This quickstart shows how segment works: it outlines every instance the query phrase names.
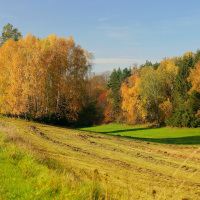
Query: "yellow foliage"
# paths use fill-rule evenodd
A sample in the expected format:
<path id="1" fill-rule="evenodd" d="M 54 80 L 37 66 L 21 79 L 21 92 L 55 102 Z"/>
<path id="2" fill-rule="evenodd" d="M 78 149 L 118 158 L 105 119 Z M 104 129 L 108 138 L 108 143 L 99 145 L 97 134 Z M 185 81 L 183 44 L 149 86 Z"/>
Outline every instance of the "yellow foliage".
<path id="1" fill-rule="evenodd" d="M 189 51 L 190 52 L 186 52 L 182 57 L 183 59 L 184 56 L 189 57 L 194 57 L 195 55 L 193 52 Z"/>
<path id="2" fill-rule="evenodd" d="M 173 108 L 172 104 L 169 100 L 168 98 L 168 100 L 163 102 L 164 103 L 159 104 L 160 118 L 160 122 L 166 122 L 164 121 L 172 115 Z"/>
<path id="3" fill-rule="evenodd" d="M 139 73 L 138 73 L 134 70 L 133 69 L 132 75 L 128 78 L 127 79 L 128 83 L 122 83 L 121 89 L 122 95 L 122 109 L 124 113 L 124 115 L 127 119 L 127 121 L 134 123 L 138 122 L 136 121 L 140 121 L 143 119 L 142 112 L 141 102 L 139 90 L 140 78 Z"/>
<path id="4" fill-rule="evenodd" d="M 192 91 L 195 91 L 200 92 L 200 59 L 195 66 L 194 69 L 191 69 L 190 74 L 188 78 L 188 82 L 189 80 L 192 84 L 192 87 L 189 92 L 190 95 Z"/>
<path id="5" fill-rule="evenodd" d="M 1 71 L 0 78 L 0 105 L 2 113 L 8 113 L 16 115 L 26 115 L 30 113 L 36 117 L 55 114 L 60 117 L 65 117 L 71 120 L 75 120 L 77 117 L 77 113 L 81 111 L 83 102 L 83 94 L 85 90 L 85 76 L 91 65 L 90 60 L 92 55 L 78 45 L 75 45 L 72 36 L 69 39 L 57 37 L 54 33 L 45 39 L 39 39 L 29 33 L 25 38 L 15 42 L 11 39 L 6 42 L 0 49 L 0 67 Z"/>
<path id="6" fill-rule="evenodd" d="M 168 98 L 172 101 L 175 84 L 176 76 L 178 72 L 179 67 L 175 65 L 174 59 L 178 59 L 176 58 L 172 59 L 164 59 L 160 64 L 157 70 L 157 72 L 159 75 L 159 77 L 162 81 L 162 85 L 165 86 L 164 91 L 169 95 Z"/>

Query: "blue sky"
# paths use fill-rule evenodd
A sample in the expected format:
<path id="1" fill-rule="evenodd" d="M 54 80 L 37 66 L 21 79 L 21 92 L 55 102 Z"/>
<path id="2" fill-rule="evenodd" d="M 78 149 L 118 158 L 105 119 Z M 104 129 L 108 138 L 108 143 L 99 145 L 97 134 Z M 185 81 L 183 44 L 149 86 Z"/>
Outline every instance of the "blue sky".
<path id="1" fill-rule="evenodd" d="M 23 0 L 7 0 L 0 3 L 0 32 L 7 23 L 11 23 L 15 27 L 17 27 L 24 37 L 29 33 L 41 38 L 46 38 L 49 34 L 54 33 L 58 36 L 67 37 L 72 36 L 77 44 L 88 50 L 93 52 L 94 56 L 94 61 L 93 72 L 101 72 L 120 67 L 122 68 L 131 66 L 135 63 L 142 64 L 147 60 L 154 62 L 160 61 L 165 57 L 170 58 L 174 56 L 180 56 L 186 52 L 191 51 L 195 52 L 200 46 L 200 0 L 139 0 L 70 0 L 37 0 L 33 1 Z"/>

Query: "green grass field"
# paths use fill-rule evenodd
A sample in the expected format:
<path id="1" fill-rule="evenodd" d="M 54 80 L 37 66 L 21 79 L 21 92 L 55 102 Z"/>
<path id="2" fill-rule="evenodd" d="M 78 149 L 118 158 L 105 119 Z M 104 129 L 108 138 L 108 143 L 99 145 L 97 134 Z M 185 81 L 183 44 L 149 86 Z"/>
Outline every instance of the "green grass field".
<path id="1" fill-rule="evenodd" d="M 96 199 L 149 200 L 154 199 L 165 200 L 200 199 L 200 144 L 199 146 L 200 129 L 183 129 L 134 127 L 117 125 L 107 125 L 95 127 L 76 129 L 71 129 L 24 121 L 5 118 L 0 118 L 0 129 L 3 135 L 0 145 L 0 199 Z"/>
<path id="2" fill-rule="evenodd" d="M 140 127 L 122 126 L 124 125 L 110 124 L 112 125 L 107 125 L 92 127 L 83 128 L 77 129 L 83 131 L 95 133 L 99 133 L 103 134 L 116 136 L 131 139 L 141 140 L 146 141 L 160 143 L 168 144 L 195 145 L 200 145 L 200 129 L 198 128 L 167 128 L 156 128 Z"/>

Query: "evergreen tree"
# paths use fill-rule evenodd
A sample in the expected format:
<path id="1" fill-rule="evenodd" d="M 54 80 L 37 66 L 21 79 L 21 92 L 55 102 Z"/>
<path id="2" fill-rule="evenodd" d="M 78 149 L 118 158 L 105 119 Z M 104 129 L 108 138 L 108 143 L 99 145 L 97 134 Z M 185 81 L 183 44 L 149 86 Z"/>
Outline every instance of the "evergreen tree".
<path id="1" fill-rule="evenodd" d="M 200 93 L 196 91 L 193 91 L 190 96 L 189 98 L 188 107 L 189 110 L 191 114 L 195 115 L 200 108 Z"/>
<path id="2" fill-rule="evenodd" d="M 194 64 L 193 63 L 194 57 L 192 53 L 190 52 L 185 54 L 184 54 L 182 58 L 179 62 L 179 68 L 178 73 L 176 77 L 175 90 L 176 97 L 178 96 L 184 100 L 186 101 L 188 97 L 188 91 L 190 90 L 191 86 L 187 79 L 189 77 L 190 69 L 190 68 L 194 68 Z"/>
<path id="3" fill-rule="evenodd" d="M 193 62 L 194 67 L 195 65 L 199 60 L 200 58 L 200 50 L 199 48 L 196 52 Z"/>
<path id="4" fill-rule="evenodd" d="M 0 41 L 1 41 L 0 46 L 2 46 L 6 41 L 7 40 L 10 38 L 14 40 L 14 41 L 18 41 L 21 36 L 22 38 L 22 34 L 17 30 L 19 29 L 15 28 L 13 30 L 13 25 L 8 23 L 7 25 L 3 27 L 2 36 L 1 34 Z"/>
<path id="5" fill-rule="evenodd" d="M 175 87 L 174 98 L 174 115 L 165 122 L 169 125 L 181 127 L 182 126 L 197 126 L 198 122 L 197 123 L 197 119 L 195 116 L 196 113 L 199 108 L 199 97 L 200 97 L 198 93 L 197 92 L 193 92 L 189 97 L 188 93 L 191 88 L 191 84 L 188 80 L 189 75 L 190 73 L 190 69 L 194 69 L 195 58 L 196 60 L 199 55 L 198 51 L 196 55 L 195 55 L 191 52 L 189 52 L 185 54 L 184 53 L 183 57 L 176 61 L 178 66 L 179 64 L 179 68 L 178 73 L 176 77 Z M 188 104 L 187 106 L 185 105 Z"/>
<path id="6" fill-rule="evenodd" d="M 193 91 L 190 96 L 189 99 L 188 106 L 188 110 L 190 114 L 190 122 L 189 126 L 194 127 L 200 126 L 200 118 L 196 115 L 197 113 L 200 109 L 200 93 L 196 91 Z"/>
<path id="7" fill-rule="evenodd" d="M 121 83 L 124 82 L 124 81 L 126 78 L 131 76 L 131 68 L 127 69 L 129 68 L 124 68 L 121 75 L 121 80 L 120 81 Z M 120 86 L 121 86 L 121 85 L 120 84 Z"/>
<path id="8" fill-rule="evenodd" d="M 157 62 L 153 64 L 153 65 L 154 70 L 158 70 L 157 69 L 160 64 L 161 63 L 157 63 Z"/>
<path id="9" fill-rule="evenodd" d="M 126 69 L 128 68 L 123 69 L 123 72 L 119 67 L 118 70 L 114 69 L 110 76 L 110 78 L 107 85 L 107 90 L 111 89 L 113 94 L 113 104 L 116 109 L 119 109 L 119 104 L 121 101 L 121 95 L 120 91 L 121 85 L 124 80 L 131 75 L 131 69 Z"/>
<path id="10" fill-rule="evenodd" d="M 120 104 L 122 100 L 121 94 L 121 90 L 120 92 L 122 82 L 124 82 L 126 78 L 130 76 L 131 74 L 131 68 L 127 69 L 128 68 L 123 69 L 123 72 L 119 67 L 118 70 L 114 69 L 110 76 L 110 78 L 107 84 L 106 90 L 107 89 L 108 91 L 107 96 L 109 104 L 108 107 L 109 108 L 111 109 L 109 112 L 113 111 L 112 112 L 115 116 L 119 114 L 121 110 L 121 106 Z M 106 118 L 110 118 L 106 116 Z M 107 112 L 108 114 L 108 111 Z"/>
<path id="11" fill-rule="evenodd" d="M 122 72 L 120 68 L 117 69 L 119 70 L 114 69 L 110 76 L 110 80 L 108 81 L 107 88 L 108 90 L 111 89 L 113 94 L 113 101 L 114 99 L 113 104 L 116 109 L 117 108 L 119 107 L 120 98 L 121 98 L 119 94 L 119 90 L 121 86 L 121 80 Z"/>

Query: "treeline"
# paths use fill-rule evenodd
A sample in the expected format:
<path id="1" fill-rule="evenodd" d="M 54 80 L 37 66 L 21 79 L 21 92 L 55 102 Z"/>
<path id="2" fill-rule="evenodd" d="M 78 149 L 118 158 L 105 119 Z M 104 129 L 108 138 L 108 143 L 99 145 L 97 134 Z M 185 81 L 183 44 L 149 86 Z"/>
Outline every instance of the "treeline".
<path id="1" fill-rule="evenodd" d="M 125 79 L 121 84 L 121 80 L 117 78 L 116 71 L 114 70 L 111 75 L 109 84 L 107 86 L 109 90 L 107 94 L 108 101 L 108 105 L 105 112 L 105 121 L 109 122 L 117 120 L 123 122 L 127 122 L 132 124 L 137 123 L 144 123 L 148 122 L 153 123 L 157 123 L 157 125 L 166 125 L 178 127 L 186 126 L 189 127 L 195 127 L 200 126 L 200 52 L 199 49 L 196 53 L 188 52 L 181 57 L 175 57 L 171 59 L 165 59 L 160 63 L 153 64 L 147 61 L 146 64 L 142 65 L 139 67 L 134 67 L 131 72 L 131 76 Z M 115 78 L 122 87 L 110 87 L 110 85 L 116 85 Z"/>
<path id="2" fill-rule="evenodd" d="M 86 76 L 91 67 L 92 54 L 85 50 L 80 46 L 75 44 L 72 37 L 68 39 L 59 37 L 55 35 L 51 35 L 45 39 L 39 39 L 29 33 L 25 39 L 21 38 L 17 41 L 9 38 L 0 48 L 0 106 L 1 112 L 8 116 L 21 117 L 27 119 L 32 119 L 40 121 L 59 123 L 72 123 L 78 120 L 80 113 L 87 102 L 86 99 L 87 94 L 86 81 Z"/>
<path id="3" fill-rule="evenodd" d="M 4 39 L 0 48 L 0 112 L 4 115 L 49 123 L 65 125 L 87 126 L 97 124 L 116 122 L 135 124 L 147 123 L 147 122 L 179 127 L 183 126 L 194 127 L 200 126 L 200 49 L 196 53 L 188 52 L 180 57 L 176 57 L 169 59 L 163 59 L 162 62 L 153 64 L 148 61 L 143 65 L 139 66 L 135 65 L 132 69 L 114 69 L 111 73 L 107 72 L 97 75 L 91 75 L 92 60 L 93 56 L 88 51 L 83 49 L 80 45 L 76 45 L 72 37 L 68 39 L 59 37 L 52 35 L 44 39 L 39 39 L 29 33 L 25 38 L 9 39 L 2 37 Z"/>

